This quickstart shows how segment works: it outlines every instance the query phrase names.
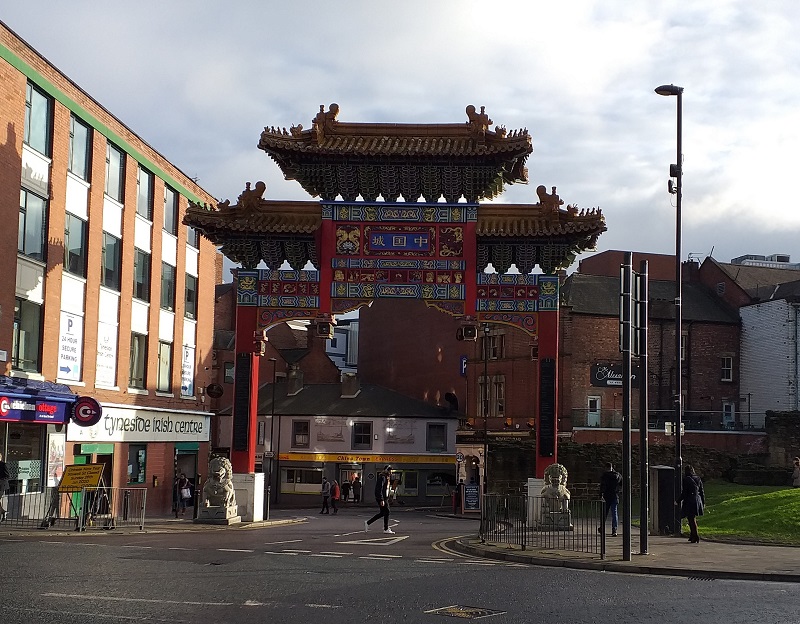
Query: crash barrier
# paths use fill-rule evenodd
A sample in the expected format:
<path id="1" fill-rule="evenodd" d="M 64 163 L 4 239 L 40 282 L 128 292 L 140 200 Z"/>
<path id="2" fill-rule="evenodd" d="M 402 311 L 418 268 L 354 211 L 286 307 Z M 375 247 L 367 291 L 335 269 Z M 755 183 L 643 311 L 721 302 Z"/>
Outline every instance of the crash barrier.
<path id="1" fill-rule="evenodd" d="M 603 525 L 603 500 L 573 499 L 564 503 L 559 500 L 540 496 L 487 494 L 482 496 L 483 501 L 480 530 L 481 543 L 517 547 L 521 549 L 559 550 L 597 554 L 604 560 L 606 551 L 605 534 L 597 529 Z"/>
<path id="2" fill-rule="evenodd" d="M 3 504 L 7 511 L 5 521 L 0 524 L 0 528 L 44 529 L 51 528 L 72 529 L 80 531 L 95 529 L 111 529 L 123 527 L 138 527 L 141 531 L 144 527 L 147 489 L 143 488 L 122 488 L 100 487 L 67 488 L 49 487 L 40 492 L 30 492 L 6 495 L 3 500 Z"/>

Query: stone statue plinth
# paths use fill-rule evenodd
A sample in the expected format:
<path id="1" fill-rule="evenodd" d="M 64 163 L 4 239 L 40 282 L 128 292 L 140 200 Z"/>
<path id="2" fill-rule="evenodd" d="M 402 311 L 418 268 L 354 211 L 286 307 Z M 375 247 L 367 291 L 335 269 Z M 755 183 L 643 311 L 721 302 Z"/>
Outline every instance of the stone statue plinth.
<path id="1" fill-rule="evenodd" d="M 566 468 L 560 464 L 554 463 L 546 468 L 544 474 L 545 484 L 541 491 L 542 503 L 538 529 L 543 530 L 557 530 L 572 531 L 573 527 L 569 505 L 571 496 L 566 486 L 568 475 Z"/>
<path id="2" fill-rule="evenodd" d="M 195 520 L 196 523 L 217 524 L 231 525 L 241 522 L 241 516 L 238 515 L 238 505 L 231 506 L 213 506 L 199 507 L 198 516 Z"/>

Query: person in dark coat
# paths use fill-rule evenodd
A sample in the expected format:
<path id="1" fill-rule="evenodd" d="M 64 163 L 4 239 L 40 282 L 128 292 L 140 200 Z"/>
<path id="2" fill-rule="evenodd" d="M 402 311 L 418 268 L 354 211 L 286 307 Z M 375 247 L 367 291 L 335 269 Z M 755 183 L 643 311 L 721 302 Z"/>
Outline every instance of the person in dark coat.
<path id="1" fill-rule="evenodd" d="M 373 517 L 368 520 L 364 521 L 364 531 L 368 533 L 369 525 L 383 517 L 384 533 L 390 534 L 394 534 L 393 530 L 389 528 L 390 489 L 392 478 L 392 467 L 387 464 L 377 480 L 375 491 L 375 495 L 376 501 L 379 507 L 378 511 Z"/>
<path id="2" fill-rule="evenodd" d="M 352 486 L 352 490 L 354 498 L 354 503 L 360 503 L 361 499 L 362 488 L 362 484 L 359 476 L 356 476 L 353 481 Z"/>
<path id="3" fill-rule="evenodd" d="M 690 465 L 686 465 L 684 471 L 681 492 L 678 502 L 681 506 L 681 518 L 686 517 L 690 530 L 690 537 L 688 541 L 691 543 L 698 543 L 700 540 L 698 532 L 697 520 L 697 516 L 702 516 L 704 512 L 705 496 L 702 481 L 695 473 L 694 468 Z"/>
<path id="4" fill-rule="evenodd" d="M 618 521 L 618 491 L 622 485 L 622 478 L 620 474 L 614 470 L 612 463 L 608 462 L 606 465 L 606 471 L 602 474 L 599 487 L 601 496 L 604 502 L 604 516 L 603 521 L 605 524 L 609 511 L 611 512 L 612 532 L 613 537 L 617 537 Z M 602 527 L 598 527 L 598 532 L 602 532 Z"/>

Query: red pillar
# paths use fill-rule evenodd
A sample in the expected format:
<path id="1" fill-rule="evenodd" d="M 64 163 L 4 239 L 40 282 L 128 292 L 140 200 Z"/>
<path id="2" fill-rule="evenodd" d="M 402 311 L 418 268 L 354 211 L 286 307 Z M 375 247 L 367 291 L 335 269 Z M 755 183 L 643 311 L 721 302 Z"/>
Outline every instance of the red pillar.
<path id="1" fill-rule="evenodd" d="M 233 408 L 233 442 L 231 450 L 231 462 L 234 473 L 255 473 L 256 438 L 258 405 L 259 363 L 254 353 L 254 335 L 258 328 L 258 307 L 236 305 L 236 355 Z"/>
<path id="2" fill-rule="evenodd" d="M 537 415 L 536 422 L 536 478 L 543 478 L 545 467 L 557 462 L 558 404 L 558 357 L 559 311 L 546 311 L 538 313 L 538 385 Z"/>

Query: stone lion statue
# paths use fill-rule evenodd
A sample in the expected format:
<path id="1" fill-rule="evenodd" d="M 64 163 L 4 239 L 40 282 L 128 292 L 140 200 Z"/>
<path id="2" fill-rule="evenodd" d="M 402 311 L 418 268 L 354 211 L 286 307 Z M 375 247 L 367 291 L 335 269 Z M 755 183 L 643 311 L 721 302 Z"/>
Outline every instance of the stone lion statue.
<path id="1" fill-rule="evenodd" d="M 215 457 L 210 461 L 209 468 L 209 478 L 203 486 L 203 493 L 206 507 L 215 506 L 229 507 L 236 506 L 235 492 L 232 481 L 232 474 L 233 474 L 231 462 L 226 457 Z"/>
<path id="2" fill-rule="evenodd" d="M 544 472 L 545 484 L 541 492 L 541 496 L 547 499 L 551 499 L 549 505 L 552 510 L 568 511 L 569 507 L 570 494 L 566 487 L 568 472 L 564 466 L 558 463 L 554 463 L 547 467 Z"/>

